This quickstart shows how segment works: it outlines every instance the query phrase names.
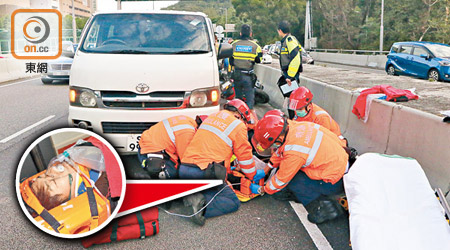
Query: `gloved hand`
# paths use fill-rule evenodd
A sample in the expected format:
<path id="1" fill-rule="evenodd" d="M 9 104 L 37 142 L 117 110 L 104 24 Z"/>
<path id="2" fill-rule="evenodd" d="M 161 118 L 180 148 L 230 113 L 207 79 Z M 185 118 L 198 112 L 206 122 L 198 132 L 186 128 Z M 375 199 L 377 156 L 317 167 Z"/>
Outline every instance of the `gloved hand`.
<path id="1" fill-rule="evenodd" d="M 235 170 L 236 168 L 236 166 L 234 166 L 230 167 L 231 170 Z"/>
<path id="2" fill-rule="evenodd" d="M 253 179 L 253 180 L 255 183 L 259 182 L 259 180 L 265 177 L 265 173 L 264 170 L 261 169 L 257 170 L 257 171 Z"/>
<path id="3" fill-rule="evenodd" d="M 260 194 L 259 191 L 259 190 L 261 187 L 262 186 L 252 183 L 250 186 L 251 192 L 254 194 Z"/>

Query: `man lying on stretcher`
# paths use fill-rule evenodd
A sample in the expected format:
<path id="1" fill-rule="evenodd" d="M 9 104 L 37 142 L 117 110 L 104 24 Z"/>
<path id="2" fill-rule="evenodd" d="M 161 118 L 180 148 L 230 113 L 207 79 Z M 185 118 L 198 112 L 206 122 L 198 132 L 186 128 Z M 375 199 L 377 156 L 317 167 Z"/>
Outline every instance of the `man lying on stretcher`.
<path id="1" fill-rule="evenodd" d="M 96 227 L 108 218 L 111 213 L 110 203 L 107 198 L 109 191 L 109 186 L 105 169 L 103 156 L 101 150 L 89 143 L 84 142 L 74 146 L 51 160 L 46 170 L 28 178 L 20 184 L 20 189 L 23 200 L 31 214 L 37 222 L 44 220 L 43 226 L 57 232 L 73 234 L 88 231 Z M 94 211 L 89 207 L 94 206 Z"/>

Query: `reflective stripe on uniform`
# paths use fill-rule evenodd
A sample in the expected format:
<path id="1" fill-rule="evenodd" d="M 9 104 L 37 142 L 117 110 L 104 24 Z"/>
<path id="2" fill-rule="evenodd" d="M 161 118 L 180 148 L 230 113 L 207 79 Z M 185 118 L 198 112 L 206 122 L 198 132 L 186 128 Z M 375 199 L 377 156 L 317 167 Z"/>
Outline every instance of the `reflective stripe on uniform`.
<path id="1" fill-rule="evenodd" d="M 295 151 L 306 154 L 310 154 L 309 153 L 311 149 L 311 148 L 299 145 L 286 145 L 285 147 L 285 151 Z"/>
<path id="2" fill-rule="evenodd" d="M 310 152 L 305 164 L 303 167 L 309 166 L 311 164 L 315 157 L 319 148 L 323 137 L 323 133 L 322 131 L 318 131 L 316 137 L 316 138 Z"/>
<path id="3" fill-rule="evenodd" d="M 237 119 L 235 120 L 222 132 L 228 137 L 231 133 L 238 125 L 242 123 L 242 121 L 241 121 Z"/>
<path id="4" fill-rule="evenodd" d="M 183 125 L 179 125 L 172 127 L 172 129 L 174 132 L 184 129 L 190 129 L 194 130 L 196 129 L 192 126 L 187 124 L 181 124 Z"/>
<path id="5" fill-rule="evenodd" d="M 294 77 L 296 74 L 298 70 L 298 67 L 294 66 L 289 66 L 288 70 L 287 72 L 290 77 Z"/>
<path id="6" fill-rule="evenodd" d="M 271 163 L 268 163 L 267 166 L 271 169 L 273 169 L 274 168 Z"/>
<path id="7" fill-rule="evenodd" d="M 253 59 L 254 58 L 258 55 L 246 52 L 235 52 L 233 55 L 233 57 L 249 57 Z"/>
<path id="8" fill-rule="evenodd" d="M 278 191 L 282 189 L 275 188 L 275 187 L 272 182 L 272 178 L 269 182 L 269 185 L 270 189 Z"/>
<path id="9" fill-rule="evenodd" d="M 319 124 L 315 124 L 314 127 L 316 129 L 320 129 L 320 125 Z"/>
<path id="10" fill-rule="evenodd" d="M 220 138 L 227 144 L 231 147 L 232 147 L 232 143 L 231 139 L 230 139 L 221 131 L 217 128 L 214 127 L 210 125 L 201 125 L 199 129 L 199 130 L 201 129 L 209 131 L 215 134 Z"/>
<path id="11" fill-rule="evenodd" d="M 158 154 L 151 153 L 147 154 L 147 158 L 158 158 L 163 159 L 164 158 L 162 154 Z"/>
<path id="12" fill-rule="evenodd" d="M 240 165 L 249 165 L 253 163 L 254 161 L 255 160 L 251 159 L 250 160 L 238 161 Z"/>
<path id="13" fill-rule="evenodd" d="M 245 174 L 250 174 L 256 171 L 256 167 L 255 166 L 249 169 L 247 169 L 241 168 L 241 172 L 243 172 Z"/>
<path id="14" fill-rule="evenodd" d="M 241 122 L 240 120 L 234 120 L 223 132 L 216 128 L 210 125 L 204 125 L 202 124 L 199 129 L 202 129 L 207 130 L 215 134 L 220 138 L 227 144 L 232 148 L 233 148 L 232 140 L 228 137 L 231 133 Z"/>
<path id="15" fill-rule="evenodd" d="M 323 114 L 329 114 L 325 111 L 318 111 L 316 112 L 315 113 L 316 116 Z"/>
<path id="16" fill-rule="evenodd" d="M 306 154 L 308 155 L 307 159 L 305 163 L 302 167 L 306 167 L 310 165 L 314 159 L 320 146 L 323 137 L 323 133 L 322 131 L 318 131 L 313 145 L 312 148 L 304 147 L 306 146 L 296 145 L 286 145 L 285 147 L 285 151 L 294 151 Z"/>
<path id="17" fill-rule="evenodd" d="M 338 138 L 342 140 L 346 138 L 341 135 L 339 135 Z"/>
<path id="18" fill-rule="evenodd" d="M 278 179 L 276 175 L 275 174 L 274 180 L 275 178 L 275 183 L 279 186 L 281 187 L 287 184 L 288 183 L 283 182 Z"/>
<path id="19" fill-rule="evenodd" d="M 169 137 L 174 144 L 175 144 L 175 136 L 173 131 L 170 125 L 168 120 L 166 118 L 164 121 L 163 119 L 163 124 L 167 132 Z"/>

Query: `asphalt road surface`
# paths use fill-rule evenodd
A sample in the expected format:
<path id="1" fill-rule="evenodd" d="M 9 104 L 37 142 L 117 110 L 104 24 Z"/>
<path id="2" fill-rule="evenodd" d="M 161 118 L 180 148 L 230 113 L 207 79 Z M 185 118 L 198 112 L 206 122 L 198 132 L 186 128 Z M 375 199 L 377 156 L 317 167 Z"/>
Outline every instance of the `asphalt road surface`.
<path id="1" fill-rule="evenodd" d="M 197 226 L 187 219 L 169 215 L 160 209 L 160 234 L 140 240 L 133 240 L 97 246 L 97 248 L 132 249 L 237 249 L 306 249 L 331 249 L 349 249 L 349 239 L 348 218 L 344 216 L 335 221 L 318 226 L 320 230 L 316 230 L 312 224 L 304 222 L 306 214 L 303 207 L 298 204 L 275 200 L 268 195 L 243 203 L 237 212 L 216 218 L 208 219 L 204 227 Z M 68 84 L 63 82 L 50 85 L 43 85 L 38 78 L 10 82 L 5 84 L 0 83 L 0 159 L 2 171 L 0 171 L 0 215 L 3 231 L 0 235 L 0 248 L 18 249 L 29 248 L 46 249 L 67 249 L 82 248 L 80 240 L 72 240 L 60 239 L 46 234 L 34 226 L 24 215 L 18 203 L 14 180 L 19 161 L 27 147 L 36 139 L 43 134 L 57 128 L 67 127 L 68 105 Z M 183 213 L 187 212 L 179 201 L 175 201 L 172 206 L 171 211 Z M 257 106 L 260 115 L 271 106 Z M 125 157 L 125 166 L 133 163 L 134 159 L 129 157 Z"/>

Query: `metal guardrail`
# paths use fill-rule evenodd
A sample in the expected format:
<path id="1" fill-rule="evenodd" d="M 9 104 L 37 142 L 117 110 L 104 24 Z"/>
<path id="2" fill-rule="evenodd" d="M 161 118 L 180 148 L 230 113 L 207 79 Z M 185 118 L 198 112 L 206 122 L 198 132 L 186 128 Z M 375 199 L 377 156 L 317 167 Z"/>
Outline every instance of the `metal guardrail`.
<path id="1" fill-rule="evenodd" d="M 369 55 L 367 54 L 376 55 L 386 55 L 390 52 L 388 51 L 382 51 L 364 50 L 355 50 L 337 49 L 310 49 L 309 51 L 319 52 L 332 53 L 352 54 L 356 54 Z"/>

